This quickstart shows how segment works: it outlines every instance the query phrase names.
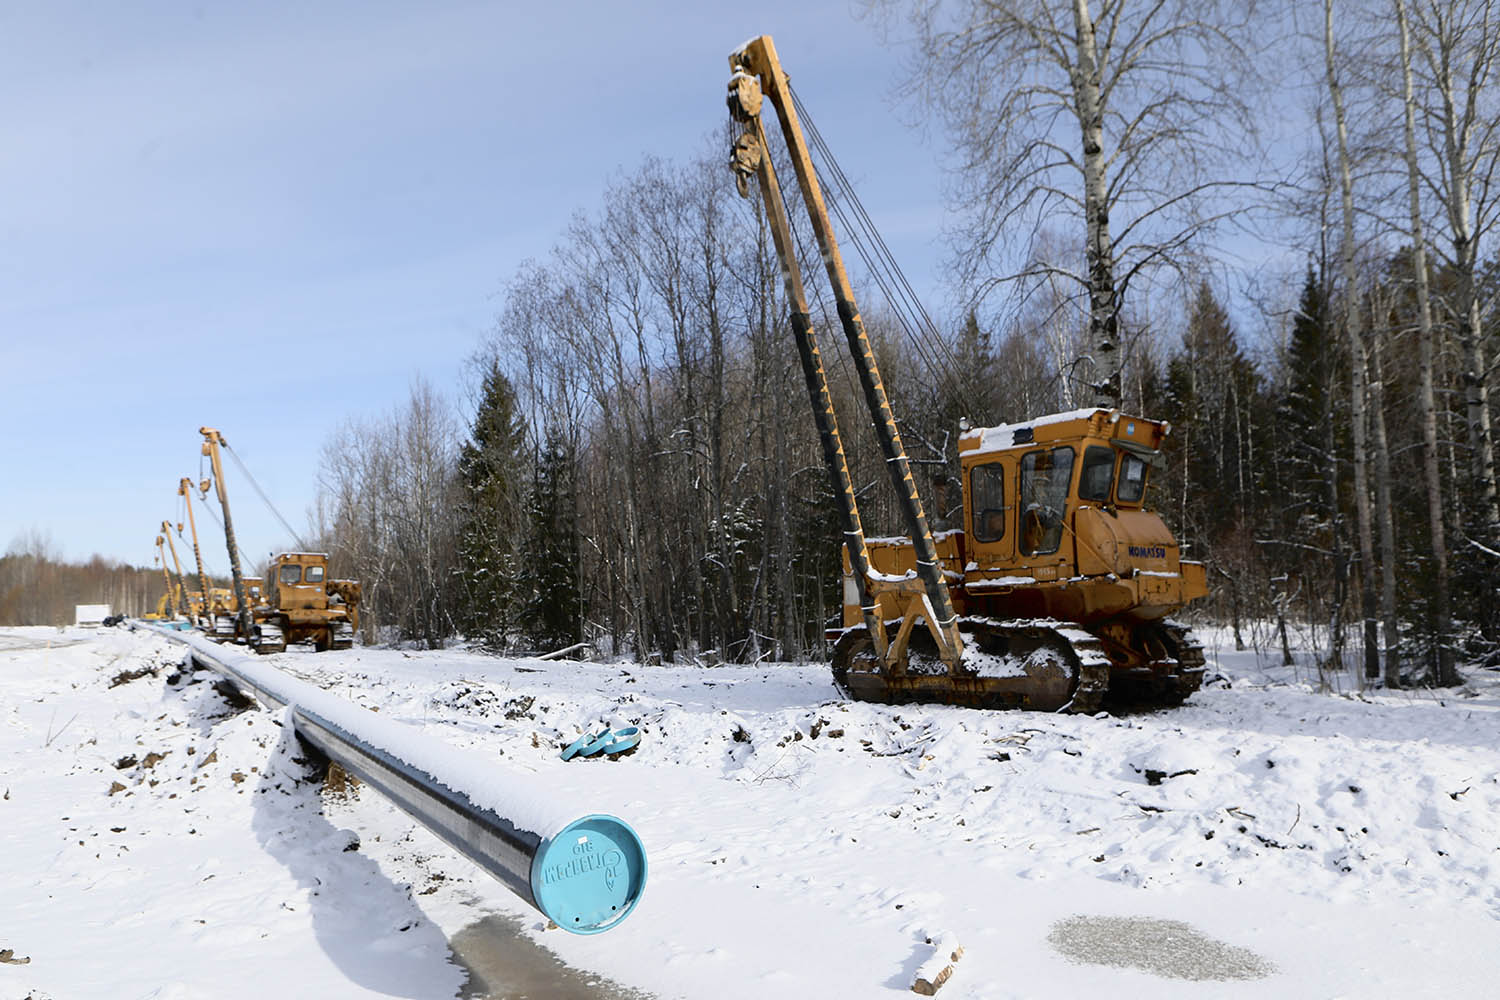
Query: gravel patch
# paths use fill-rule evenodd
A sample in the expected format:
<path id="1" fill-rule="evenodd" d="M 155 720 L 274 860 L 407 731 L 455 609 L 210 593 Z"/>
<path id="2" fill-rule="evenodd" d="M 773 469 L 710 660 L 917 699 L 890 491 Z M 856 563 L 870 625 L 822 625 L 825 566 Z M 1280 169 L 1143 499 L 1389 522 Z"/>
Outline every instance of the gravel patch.
<path id="1" fill-rule="evenodd" d="M 1247 949 L 1220 942 L 1179 921 L 1140 917 L 1075 916 L 1054 923 L 1047 939 L 1054 949 L 1072 962 L 1137 969 L 1160 977 L 1196 981 L 1256 980 L 1276 972 L 1274 964 Z"/>

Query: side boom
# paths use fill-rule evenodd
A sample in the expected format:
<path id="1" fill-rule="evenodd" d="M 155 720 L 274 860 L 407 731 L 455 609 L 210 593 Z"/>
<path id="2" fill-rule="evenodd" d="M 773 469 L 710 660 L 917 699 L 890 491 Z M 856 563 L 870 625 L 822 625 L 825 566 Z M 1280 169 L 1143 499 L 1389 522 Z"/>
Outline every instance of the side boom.
<path id="1" fill-rule="evenodd" d="M 835 296 L 840 322 L 859 376 L 863 393 L 916 553 L 916 573 L 928 606 L 924 614 L 941 658 L 951 671 L 957 666 L 963 647 L 951 596 L 939 569 L 935 546 L 869 340 L 863 327 L 787 81 L 770 36 L 760 36 L 729 56 L 732 70 L 728 100 L 731 113 L 744 129 L 734 146 L 731 163 L 738 176 L 741 193 L 748 193 L 746 178 L 756 176 L 783 272 L 797 340 L 827 463 L 840 504 L 851 567 L 869 632 L 881 658 L 893 664 L 904 656 L 904 642 L 887 652 L 885 631 L 876 614 L 872 589 L 901 589 L 872 575 L 857 506 L 809 313 L 786 212 L 767 146 L 760 113 L 763 97 L 773 104 Z"/>
<path id="2" fill-rule="evenodd" d="M 203 426 L 200 431 L 204 438 L 202 449 L 203 455 L 210 458 L 213 478 L 221 508 L 235 595 L 237 600 L 240 634 L 248 638 L 254 620 L 242 571 L 224 481 L 220 448 L 222 437 L 216 429 Z"/>
<path id="3" fill-rule="evenodd" d="M 183 498 L 190 530 L 202 597 L 202 613 L 205 618 L 210 618 L 209 611 L 211 604 L 210 590 L 207 577 L 204 569 L 192 506 L 192 481 L 184 476 L 180 482 L 178 492 Z"/>

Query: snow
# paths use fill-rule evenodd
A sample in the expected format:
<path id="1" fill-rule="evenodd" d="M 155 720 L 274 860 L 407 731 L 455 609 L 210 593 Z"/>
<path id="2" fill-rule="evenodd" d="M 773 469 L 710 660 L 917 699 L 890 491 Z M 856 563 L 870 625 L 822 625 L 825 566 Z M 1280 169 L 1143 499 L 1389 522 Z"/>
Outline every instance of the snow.
<path id="1" fill-rule="evenodd" d="M 870 546 L 909 546 L 913 544 L 910 536 L 904 535 L 892 535 L 890 536 L 875 536 L 866 538 L 866 544 Z M 934 543 L 940 543 L 953 536 L 963 534 L 962 529 L 946 529 L 944 530 L 931 532 Z"/>
<path id="2" fill-rule="evenodd" d="M 1015 441 L 1015 431 L 1028 430 L 1051 424 L 1089 418 L 1100 412 L 1110 413 L 1112 422 L 1121 417 L 1119 411 L 1106 410 L 1098 407 L 1088 407 L 1043 416 L 1030 420 L 990 427 L 977 427 L 962 434 L 961 439 L 977 439 L 979 443 L 971 452 L 977 454 L 1006 450 L 1016 447 L 1035 448 L 1035 443 L 1028 441 L 1018 445 Z"/>
<path id="3" fill-rule="evenodd" d="M 466 976 L 453 951 L 499 920 L 589 975 L 661 997 L 905 996 L 944 933 L 964 947 L 940 998 L 1082 996 L 1489 996 L 1500 973 L 1499 675 L 1477 671 L 1464 691 L 1320 693 L 1310 653 L 1289 669 L 1204 632 L 1210 683 L 1179 710 L 1099 718 L 841 701 L 821 665 L 659 666 L 500 659 L 469 653 L 363 649 L 317 654 L 295 648 L 266 661 L 476 762 L 538 779 L 560 801 L 621 815 L 643 836 L 652 870 L 640 907 L 615 929 L 588 938 L 548 929 L 535 911 L 366 787 L 350 798 L 319 794 L 276 712 L 233 712 L 203 679 L 168 683 L 182 648 L 159 636 L 115 630 L 0 629 L 0 945 L 30 964 L 0 964 L 0 997 L 71 998 L 330 996 L 455 997 Z M 558 747 L 604 724 L 641 726 L 641 747 L 626 759 L 561 762 Z"/>
<path id="4" fill-rule="evenodd" d="M 962 665 L 980 678 L 1001 678 L 1026 676 L 1030 658 L 1018 659 L 1014 657 L 989 653 L 979 648 L 977 644 L 970 643 L 965 645 L 962 656 Z M 1040 659 L 1036 666 L 1044 666 Z"/>
<path id="5" fill-rule="evenodd" d="M 967 590 L 976 593 L 991 590 L 1022 586 L 1032 586 L 1038 582 L 1034 577 L 1028 576 L 1006 576 L 968 581 L 964 584 Z"/>

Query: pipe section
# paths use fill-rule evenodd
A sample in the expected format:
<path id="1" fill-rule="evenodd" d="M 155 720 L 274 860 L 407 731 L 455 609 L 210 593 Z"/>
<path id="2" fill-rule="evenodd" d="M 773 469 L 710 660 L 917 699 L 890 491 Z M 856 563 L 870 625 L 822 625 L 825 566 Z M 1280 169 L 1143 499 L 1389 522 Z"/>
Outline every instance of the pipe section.
<path id="1" fill-rule="evenodd" d="M 186 644 L 195 664 L 219 673 L 267 707 L 288 709 L 297 736 L 378 791 L 565 930 L 582 934 L 599 933 L 616 925 L 637 905 L 648 870 L 644 848 L 634 830 L 617 816 L 569 812 L 539 777 L 503 774 L 416 728 L 378 715 L 253 658 L 229 651 L 200 637 L 147 625 L 151 631 Z"/>

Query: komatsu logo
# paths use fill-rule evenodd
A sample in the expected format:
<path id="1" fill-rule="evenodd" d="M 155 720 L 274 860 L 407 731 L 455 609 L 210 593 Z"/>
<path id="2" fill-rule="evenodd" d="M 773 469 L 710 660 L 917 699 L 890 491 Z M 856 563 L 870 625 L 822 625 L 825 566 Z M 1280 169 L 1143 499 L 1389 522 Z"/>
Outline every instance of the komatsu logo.
<path id="1" fill-rule="evenodd" d="M 1153 559 L 1166 559 L 1166 551 L 1164 547 L 1160 546 L 1143 546 L 1129 545 L 1128 552 L 1131 557 Z"/>

